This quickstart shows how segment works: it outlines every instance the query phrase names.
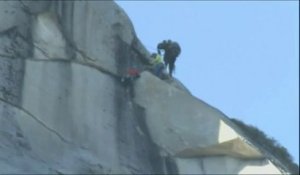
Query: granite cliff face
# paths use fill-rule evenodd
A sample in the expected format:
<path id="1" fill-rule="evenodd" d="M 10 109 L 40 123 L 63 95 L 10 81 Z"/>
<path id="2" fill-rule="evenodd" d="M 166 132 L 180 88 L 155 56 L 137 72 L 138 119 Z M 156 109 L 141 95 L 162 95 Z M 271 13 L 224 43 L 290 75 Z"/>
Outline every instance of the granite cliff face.
<path id="1" fill-rule="evenodd" d="M 130 65 L 143 70 L 146 66 L 149 54 L 137 38 L 132 25 L 125 12 L 112 1 L 21 1 L 0 1 L 0 173 L 102 173 L 185 173 L 208 174 L 215 173 L 246 174 L 283 174 L 287 173 L 272 156 L 248 139 L 223 113 L 191 95 L 178 80 L 162 81 L 145 70 L 135 84 L 135 97 L 131 97 L 118 79 Z"/>

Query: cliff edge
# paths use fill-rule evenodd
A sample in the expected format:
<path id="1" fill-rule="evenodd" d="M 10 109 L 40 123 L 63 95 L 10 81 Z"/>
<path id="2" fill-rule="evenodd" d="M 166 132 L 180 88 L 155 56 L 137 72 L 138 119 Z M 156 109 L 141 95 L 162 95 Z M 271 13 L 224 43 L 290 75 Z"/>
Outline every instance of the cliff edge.
<path id="1" fill-rule="evenodd" d="M 147 66 L 148 52 L 136 36 L 133 26 L 125 12 L 112 1 L 21 1 L 0 1 L 0 174 L 14 173 L 73 174 L 86 174 L 90 173 L 103 174 L 181 173 L 210 174 L 223 173 L 238 174 L 287 174 L 288 172 L 277 162 L 246 137 L 222 112 L 191 95 L 179 81 L 162 81 L 145 70 L 134 84 L 135 96 L 131 97 L 127 90 L 119 81 L 128 67 L 136 67 L 143 71 Z"/>

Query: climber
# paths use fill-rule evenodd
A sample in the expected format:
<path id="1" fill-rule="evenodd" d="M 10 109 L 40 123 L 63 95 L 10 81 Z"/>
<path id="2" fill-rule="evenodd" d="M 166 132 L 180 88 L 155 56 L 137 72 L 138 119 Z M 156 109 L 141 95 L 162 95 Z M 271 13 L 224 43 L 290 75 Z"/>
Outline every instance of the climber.
<path id="1" fill-rule="evenodd" d="M 121 83 L 122 83 L 126 86 L 131 85 L 134 80 L 140 77 L 140 73 L 138 69 L 133 68 L 129 68 L 127 71 L 127 74 L 123 77 L 121 77 Z"/>
<path id="2" fill-rule="evenodd" d="M 181 53 L 181 49 L 178 43 L 170 40 L 163 40 L 162 42 L 157 45 L 157 48 L 158 54 L 161 54 L 161 50 L 164 50 L 164 58 L 165 66 L 169 68 L 169 73 L 170 77 L 172 77 L 172 74 L 175 68 L 175 63 L 176 59 L 179 55 Z M 169 64 L 169 67 L 168 66 Z"/>
<path id="3" fill-rule="evenodd" d="M 153 74 L 160 78 L 163 78 L 163 71 L 165 68 L 164 63 L 163 63 L 161 55 L 156 53 L 152 53 L 151 55 L 152 61 L 151 59 L 150 63 L 152 66 L 152 68 L 151 69 Z"/>
<path id="4" fill-rule="evenodd" d="M 131 97 L 134 97 L 133 82 L 135 80 L 140 77 L 140 71 L 138 69 L 134 68 L 129 68 L 127 71 L 126 75 L 122 77 L 121 78 L 121 82 L 125 87 L 128 90 Z"/>

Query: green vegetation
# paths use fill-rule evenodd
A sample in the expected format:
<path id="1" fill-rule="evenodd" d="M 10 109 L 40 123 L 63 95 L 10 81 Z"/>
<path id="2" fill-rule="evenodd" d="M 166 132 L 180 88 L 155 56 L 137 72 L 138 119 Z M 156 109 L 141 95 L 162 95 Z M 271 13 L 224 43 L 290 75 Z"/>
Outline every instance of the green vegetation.
<path id="1" fill-rule="evenodd" d="M 232 118 L 231 121 L 241 128 L 241 130 L 245 133 L 247 137 L 254 141 L 268 151 L 273 155 L 288 168 L 289 171 L 294 174 L 299 174 L 299 166 L 295 163 L 294 162 L 292 157 L 288 152 L 286 148 L 282 146 L 274 139 L 269 137 L 263 132 L 257 128 L 253 126 L 249 125 L 246 124 L 241 121 Z"/>

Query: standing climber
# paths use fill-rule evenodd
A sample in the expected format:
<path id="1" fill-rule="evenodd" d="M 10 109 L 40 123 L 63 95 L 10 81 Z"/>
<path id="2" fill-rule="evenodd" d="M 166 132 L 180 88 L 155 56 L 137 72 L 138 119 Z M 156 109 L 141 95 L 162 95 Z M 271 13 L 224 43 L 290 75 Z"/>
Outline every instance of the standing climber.
<path id="1" fill-rule="evenodd" d="M 169 75 L 172 77 L 172 74 L 175 68 L 175 63 L 176 59 L 179 55 L 181 53 L 181 49 L 178 43 L 170 40 L 163 40 L 162 42 L 157 45 L 157 50 L 160 55 L 162 49 L 163 51 L 164 49 L 164 58 L 165 66 L 169 68 Z M 168 66 L 169 64 L 169 67 Z"/>
<path id="2" fill-rule="evenodd" d="M 134 68 L 129 68 L 127 71 L 126 75 L 122 77 L 121 78 L 121 82 L 129 92 L 130 96 L 133 97 L 134 97 L 134 93 L 133 82 L 134 80 L 140 77 L 140 71 L 138 69 Z"/>
<path id="3" fill-rule="evenodd" d="M 163 64 L 162 58 L 159 54 L 155 53 L 151 54 L 151 56 L 152 60 L 150 62 L 152 66 L 152 70 L 153 74 L 160 78 L 162 78 L 163 74 L 163 70 L 165 69 L 164 62 Z"/>

